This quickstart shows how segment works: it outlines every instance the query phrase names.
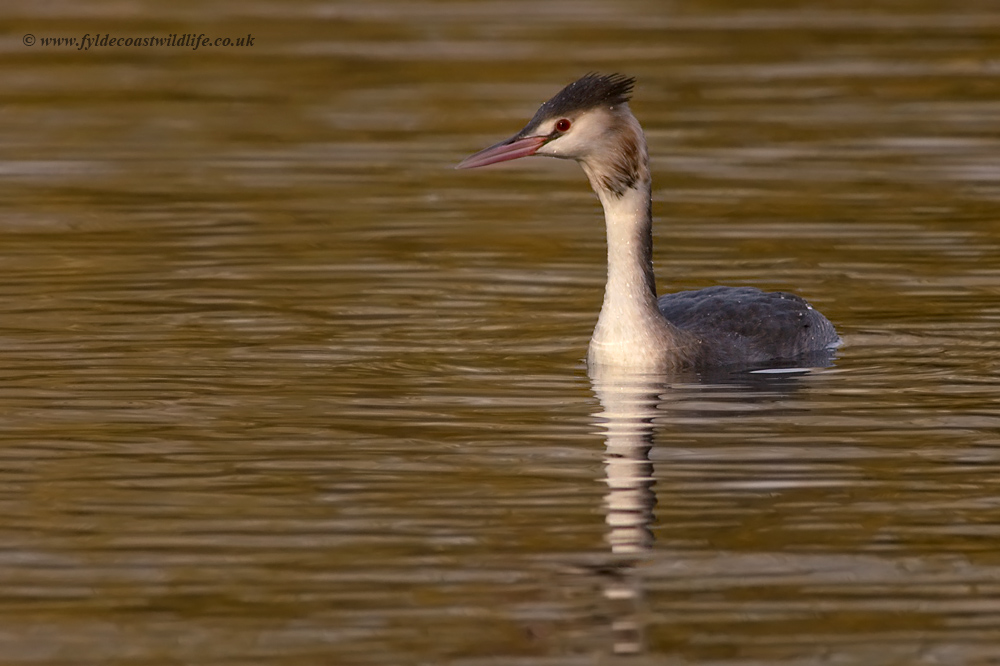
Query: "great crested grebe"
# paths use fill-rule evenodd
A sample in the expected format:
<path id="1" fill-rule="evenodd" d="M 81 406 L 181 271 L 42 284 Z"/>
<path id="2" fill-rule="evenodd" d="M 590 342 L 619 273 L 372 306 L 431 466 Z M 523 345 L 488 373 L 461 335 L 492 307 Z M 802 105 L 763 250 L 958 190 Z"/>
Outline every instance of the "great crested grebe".
<path id="1" fill-rule="evenodd" d="M 520 133 L 466 158 L 455 168 L 468 169 L 533 155 L 576 160 L 582 167 L 603 206 L 607 228 L 608 272 L 604 301 L 588 352 L 588 363 L 651 368 L 749 366 L 797 358 L 835 348 L 841 342 L 832 324 L 802 298 L 785 292 L 763 292 L 757 288 L 717 286 L 665 295 L 657 298 L 652 263 L 651 179 L 645 135 L 628 105 L 635 79 L 618 74 L 605 75 L 589 74 L 567 86 L 543 105 Z"/>

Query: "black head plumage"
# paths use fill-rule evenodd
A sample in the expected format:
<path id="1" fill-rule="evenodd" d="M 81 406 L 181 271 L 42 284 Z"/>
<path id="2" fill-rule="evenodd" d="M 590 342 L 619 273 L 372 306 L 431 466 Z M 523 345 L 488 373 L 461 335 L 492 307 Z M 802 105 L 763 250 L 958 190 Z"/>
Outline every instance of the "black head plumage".
<path id="1" fill-rule="evenodd" d="M 571 116 L 577 113 L 600 106 L 612 106 L 628 103 L 636 79 L 619 74 L 602 75 L 590 73 L 568 85 L 557 94 L 541 106 L 527 127 L 531 127 L 542 120 L 558 116 Z"/>

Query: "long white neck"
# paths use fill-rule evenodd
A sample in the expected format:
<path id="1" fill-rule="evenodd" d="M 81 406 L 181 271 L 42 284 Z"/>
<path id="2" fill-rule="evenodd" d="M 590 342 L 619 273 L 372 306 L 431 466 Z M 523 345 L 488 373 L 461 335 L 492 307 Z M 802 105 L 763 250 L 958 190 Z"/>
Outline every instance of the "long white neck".
<path id="1" fill-rule="evenodd" d="M 657 307 L 655 281 L 652 264 L 651 182 L 645 140 L 636 121 L 636 134 L 624 144 L 631 149 L 628 155 L 617 153 L 611 161 L 581 160 L 581 164 L 602 204 L 606 220 L 608 251 L 608 276 L 603 304 L 589 349 L 588 361 L 592 363 L 652 368 L 686 363 L 693 352 L 694 340 L 667 321 Z"/>

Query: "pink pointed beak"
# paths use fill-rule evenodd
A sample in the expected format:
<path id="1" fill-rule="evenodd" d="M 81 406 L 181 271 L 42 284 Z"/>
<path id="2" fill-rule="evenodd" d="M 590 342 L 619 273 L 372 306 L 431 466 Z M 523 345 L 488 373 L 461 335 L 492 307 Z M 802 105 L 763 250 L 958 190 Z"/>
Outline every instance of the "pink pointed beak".
<path id="1" fill-rule="evenodd" d="M 517 139 L 509 139 L 482 150 L 468 157 L 454 168 L 458 169 L 468 169 L 480 167 L 533 155 L 547 141 L 547 137 L 541 136 L 536 136 Z"/>

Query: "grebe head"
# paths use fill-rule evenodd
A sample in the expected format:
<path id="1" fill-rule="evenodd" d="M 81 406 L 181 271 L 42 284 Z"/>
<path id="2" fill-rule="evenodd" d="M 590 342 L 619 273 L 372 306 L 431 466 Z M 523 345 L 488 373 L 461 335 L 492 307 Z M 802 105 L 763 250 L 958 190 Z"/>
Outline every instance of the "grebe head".
<path id="1" fill-rule="evenodd" d="M 475 168 L 532 155 L 537 155 L 576 160 L 582 164 L 597 191 L 604 190 L 618 196 L 641 180 L 648 179 L 646 150 L 641 128 L 628 106 L 635 79 L 618 74 L 605 75 L 589 74 L 569 85 L 541 106 L 526 126 L 515 135 L 467 158 L 456 167 L 460 169 Z"/>

